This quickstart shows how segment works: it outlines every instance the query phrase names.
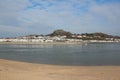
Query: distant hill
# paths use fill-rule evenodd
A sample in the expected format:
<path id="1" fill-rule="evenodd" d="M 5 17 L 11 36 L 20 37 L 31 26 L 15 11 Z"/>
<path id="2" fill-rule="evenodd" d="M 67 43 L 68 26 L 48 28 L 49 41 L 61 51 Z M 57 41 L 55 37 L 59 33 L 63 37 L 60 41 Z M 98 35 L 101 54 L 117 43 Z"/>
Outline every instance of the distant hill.
<path id="1" fill-rule="evenodd" d="M 60 29 L 54 31 L 50 34 L 47 35 L 52 37 L 53 36 L 66 36 L 68 38 L 79 38 L 77 36 L 83 36 L 80 38 L 87 40 L 92 40 L 90 39 L 95 40 L 105 40 L 107 38 L 119 38 L 120 40 L 120 37 L 118 36 L 109 35 L 104 33 L 99 32 L 93 33 L 86 33 L 78 34 L 74 34 L 70 32 Z M 76 36 L 76 37 L 72 37 L 72 36 Z M 83 37 L 84 36 L 86 37 Z"/>
<path id="2" fill-rule="evenodd" d="M 92 37 L 99 37 L 106 38 L 110 38 L 114 36 L 106 34 L 105 33 L 97 32 L 95 33 L 86 33 L 81 35 L 84 35 Z"/>
<path id="3" fill-rule="evenodd" d="M 57 29 L 59 30 L 52 31 L 54 32 L 48 35 L 51 36 L 65 36 L 69 37 L 73 34 L 71 32 L 65 31 L 61 29 Z"/>
<path id="4" fill-rule="evenodd" d="M 32 39 L 38 38 L 42 36 L 43 37 L 48 36 L 52 37 L 56 36 L 60 37 L 58 36 L 65 36 L 67 38 L 72 39 L 76 39 L 89 40 L 111 40 L 120 39 L 120 36 L 116 36 L 110 35 L 103 33 L 99 32 L 93 33 L 89 33 L 75 34 L 74 32 L 74 34 L 68 31 L 62 30 L 63 29 L 58 29 L 56 30 L 55 30 L 51 33 L 47 35 L 37 35 L 35 34 L 31 35 L 23 36 L 23 38 L 26 37 Z M 19 37 L 18 36 L 18 38 L 19 38 Z M 20 36 L 20 38 L 21 38 L 21 37 Z"/>
<path id="5" fill-rule="evenodd" d="M 80 35 L 85 35 L 86 37 L 82 39 L 86 39 L 84 40 L 88 39 L 87 40 L 93 39 L 91 40 L 105 40 L 107 38 L 114 38 L 114 36 L 103 33 L 99 32 L 95 32 L 97 33 L 85 33 Z"/>

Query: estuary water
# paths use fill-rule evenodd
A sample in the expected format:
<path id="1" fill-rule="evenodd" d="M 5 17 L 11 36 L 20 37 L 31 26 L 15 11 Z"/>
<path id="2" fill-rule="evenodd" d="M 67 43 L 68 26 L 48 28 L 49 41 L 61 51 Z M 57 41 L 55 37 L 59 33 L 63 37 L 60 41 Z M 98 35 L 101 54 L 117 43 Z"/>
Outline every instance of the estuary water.
<path id="1" fill-rule="evenodd" d="M 86 45 L 84 44 L 60 44 L 56 45 L 51 44 L 37 45 L 18 45 L 8 44 L 0 45 L 0 59 L 4 59 L 20 61 L 34 63 L 46 64 L 63 65 L 69 65 L 74 66 L 72 65 L 79 66 L 79 65 L 86 66 L 97 66 L 108 65 L 112 65 L 119 66 L 120 64 L 120 43 L 91 43 Z"/>

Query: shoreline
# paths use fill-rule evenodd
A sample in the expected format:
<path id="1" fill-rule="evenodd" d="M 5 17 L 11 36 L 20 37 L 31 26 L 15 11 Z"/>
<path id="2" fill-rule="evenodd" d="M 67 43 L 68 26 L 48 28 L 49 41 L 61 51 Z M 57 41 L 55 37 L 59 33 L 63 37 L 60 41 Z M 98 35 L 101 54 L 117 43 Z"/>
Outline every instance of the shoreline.
<path id="1" fill-rule="evenodd" d="M 41 64 L 37 64 L 22 62 L 15 61 L 9 60 L 0 59 L 0 80 L 120 80 L 120 66 L 61 66 L 55 65 Z"/>
<path id="2" fill-rule="evenodd" d="M 29 44 L 27 45 L 32 44 L 82 44 L 84 42 L 0 42 L 0 44 Z"/>
<path id="3" fill-rule="evenodd" d="M 23 44 L 27 45 L 32 44 L 39 44 L 37 45 L 42 44 L 83 44 L 96 43 L 120 43 L 120 42 L 111 42 L 107 41 L 105 42 L 101 42 L 97 41 L 99 42 L 93 42 L 85 41 L 81 42 L 83 41 L 79 42 L 0 42 L 0 44 L 16 44 L 20 45 Z"/>

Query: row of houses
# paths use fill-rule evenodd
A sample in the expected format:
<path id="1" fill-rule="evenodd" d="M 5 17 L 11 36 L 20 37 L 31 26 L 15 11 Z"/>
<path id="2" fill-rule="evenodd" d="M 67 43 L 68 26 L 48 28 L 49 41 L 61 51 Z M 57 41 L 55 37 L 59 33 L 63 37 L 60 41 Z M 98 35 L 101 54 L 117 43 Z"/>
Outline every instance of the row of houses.
<path id="1" fill-rule="evenodd" d="M 28 35 L 30 36 L 26 36 L 14 38 L 8 38 L 0 39 L 0 42 L 78 42 L 82 40 L 80 39 L 67 39 L 66 36 L 56 36 L 52 37 L 48 36 L 40 36 L 32 35 Z"/>
<path id="2" fill-rule="evenodd" d="M 107 38 L 104 40 L 84 40 L 81 38 L 87 38 L 87 36 L 85 35 L 72 35 L 72 38 L 67 38 L 67 36 L 52 36 L 54 37 L 49 36 L 37 35 L 27 35 L 29 36 L 25 36 L 13 38 L 2 38 L 1 37 L 0 42 L 79 42 L 83 41 L 92 42 L 120 42 L 120 39 L 108 38 Z"/>

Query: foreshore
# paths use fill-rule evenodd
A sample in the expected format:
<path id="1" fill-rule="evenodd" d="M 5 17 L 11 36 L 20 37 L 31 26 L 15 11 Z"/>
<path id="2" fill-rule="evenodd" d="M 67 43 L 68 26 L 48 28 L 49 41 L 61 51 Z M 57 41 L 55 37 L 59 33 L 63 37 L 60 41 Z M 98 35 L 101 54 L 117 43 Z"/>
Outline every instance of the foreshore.
<path id="1" fill-rule="evenodd" d="M 82 44 L 82 42 L 0 42 L 0 44 Z"/>
<path id="2" fill-rule="evenodd" d="M 0 42 L 0 44 L 29 44 L 27 45 L 32 44 L 81 44 L 94 43 L 120 43 L 120 42 L 116 42 L 104 41 L 102 42 L 98 41 L 94 42 L 86 41 L 83 41 L 79 42 Z"/>
<path id="3" fill-rule="evenodd" d="M 8 60 L 0 59 L 0 80 L 120 80 L 120 66 L 65 66 L 55 65 L 41 64 L 37 64 L 22 62 Z"/>

